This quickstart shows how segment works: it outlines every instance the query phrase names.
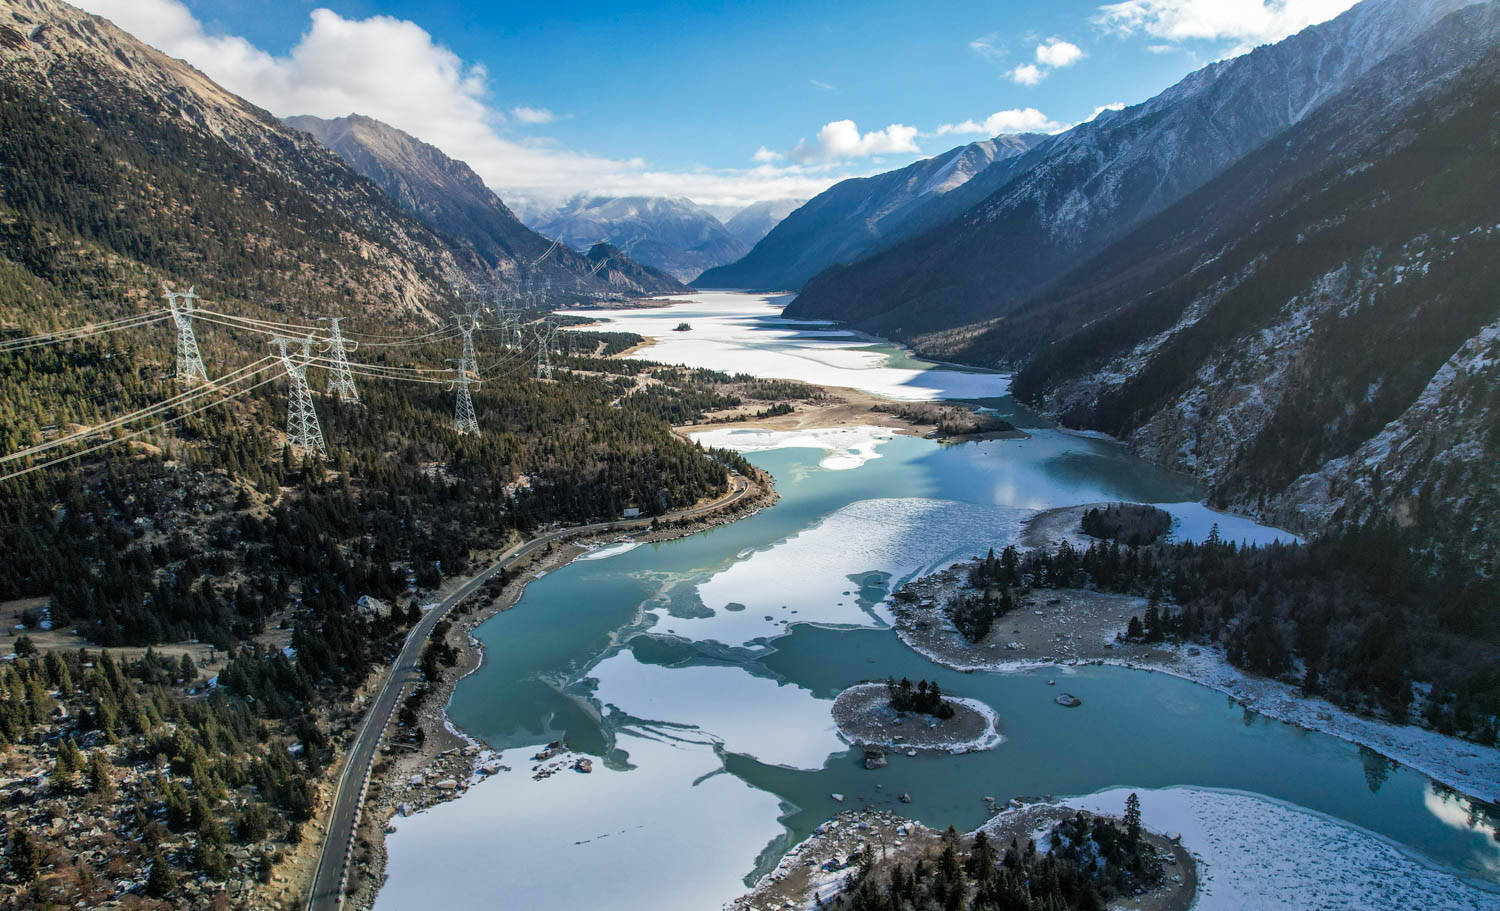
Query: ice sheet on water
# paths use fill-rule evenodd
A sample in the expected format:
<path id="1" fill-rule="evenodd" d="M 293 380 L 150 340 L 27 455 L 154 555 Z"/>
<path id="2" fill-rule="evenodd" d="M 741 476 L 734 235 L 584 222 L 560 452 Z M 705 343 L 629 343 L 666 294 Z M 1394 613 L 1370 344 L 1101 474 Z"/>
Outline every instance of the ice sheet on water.
<path id="1" fill-rule="evenodd" d="M 1420 863 L 1373 833 L 1255 795 L 1190 788 L 1139 790 L 1143 824 L 1152 831 L 1181 833 L 1184 846 L 1200 858 L 1197 911 L 1305 911 L 1332 908 L 1375 911 L 1396 908 L 1419 908 L 1434 911 L 1500 908 L 1500 896 L 1477 889 L 1452 874 Z M 1065 805 L 1120 816 L 1130 790 L 1121 788 L 1066 800 Z"/>
<path id="2" fill-rule="evenodd" d="M 1200 502 L 1155 503 L 1154 505 L 1172 515 L 1174 519 L 1172 534 L 1173 540 L 1201 542 L 1207 539 L 1214 525 L 1218 526 L 1220 539 L 1228 542 L 1261 545 L 1278 542 L 1287 543 L 1301 543 L 1302 538 L 1290 532 L 1260 524 L 1247 517 L 1217 511 Z"/>
<path id="3" fill-rule="evenodd" d="M 604 706 L 613 706 L 637 719 L 691 726 L 732 752 L 750 755 L 765 763 L 793 768 L 820 769 L 829 755 L 848 748 L 839 740 L 831 714 L 832 701 L 820 699 L 802 687 L 752 675 L 741 667 L 724 665 L 668 667 L 640 662 L 629 650 L 617 653 L 591 669 L 587 675 L 597 681 L 596 699 Z"/>
<path id="4" fill-rule="evenodd" d="M 498 758 L 512 771 L 502 771 L 472 788 L 464 797 L 399 821 L 397 831 L 388 837 L 389 879 L 376 898 L 375 911 L 425 911 L 437 902 L 445 909 L 525 908 L 540 911 L 588 908 L 652 911 L 663 908 L 716 908 L 744 891 L 743 880 L 766 845 L 781 834 L 778 798 L 725 773 L 712 745 L 653 738 L 626 731 L 618 739 L 634 768 L 613 770 L 596 760 L 591 775 L 566 770 L 540 781 L 532 781 L 529 757 L 538 747 L 508 750 Z"/>
<path id="5" fill-rule="evenodd" d="M 852 427 L 824 428 L 789 431 L 776 431 L 733 429 L 721 429 L 692 433 L 691 438 L 702 446 L 729 449 L 741 452 L 759 452 L 779 449 L 800 448 L 822 449 L 830 453 L 820 461 L 820 467 L 830 470 L 846 470 L 858 468 L 873 459 L 880 458 L 878 446 L 895 438 L 895 432 L 886 428 L 861 425 Z"/>
<path id="6" fill-rule="evenodd" d="M 633 332 L 656 339 L 656 343 L 632 356 L 648 360 L 759 376 L 801 380 L 814 384 L 855 388 L 901 400 L 998 397 L 1009 393 L 1009 375 L 936 368 L 890 367 L 889 351 L 877 350 L 871 339 L 828 327 L 825 323 L 783 320 L 779 315 L 788 297 L 728 292 L 699 292 L 667 307 L 609 312 L 580 311 L 576 314 L 604 321 L 606 330 Z M 691 326 L 690 331 L 672 331 L 683 321 Z"/>
<path id="7" fill-rule="evenodd" d="M 627 553 L 640 546 L 641 542 L 635 541 L 625 541 L 603 546 L 592 550 L 578 557 L 578 561 L 586 561 L 601 560 Z"/>
<path id="8" fill-rule="evenodd" d="M 790 624 L 801 622 L 862 626 L 890 622 L 889 609 L 877 604 L 861 604 L 858 584 L 850 579 L 871 572 L 889 574 L 892 588 L 922 574 L 1014 541 L 1029 510 L 923 498 L 883 498 L 859 501 L 838 510 L 813 527 L 733 565 L 697 586 L 701 601 L 716 613 L 711 617 L 673 622 L 676 633 L 690 639 L 736 646 L 784 634 Z M 745 611 L 724 610 L 730 602 L 745 605 Z"/>

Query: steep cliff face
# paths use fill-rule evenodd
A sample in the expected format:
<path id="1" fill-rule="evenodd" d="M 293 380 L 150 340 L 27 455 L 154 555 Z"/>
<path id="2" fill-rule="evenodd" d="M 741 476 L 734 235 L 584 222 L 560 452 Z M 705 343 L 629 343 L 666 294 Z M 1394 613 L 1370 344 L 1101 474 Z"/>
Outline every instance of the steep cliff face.
<path id="1" fill-rule="evenodd" d="M 959 147 L 900 169 L 870 178 L 846 179 L 808 202 L 783 219 L 738 262 L 707 271 L 693 283 L 700 287 L 799 288 L 824 268 L 862 258 L 902 236 L 931 209 L 997 163 L 1015 159 L 1043 137 L 1032 135 L 1003 136 Z"/>
<path id="2" fill-rule="evenodd" d="M 1500 276 L 1500 138 L 1493 115 L 1500 106 L 1500 51 L 1488 51 L 1500 26 L 1500 11 L 1492 4 L 1460 12 L 1408 59 L 1398 59 L 1155 220 L 1064 283 L 1070 292 L 1033 308 L 1024 319 L 1075 327 L 1031 359 L 1016 379 L 1017 392 L 1074 424 L 1116 433 L 1145 457 L 1198 475 L 1217 501 L 1310 531 L 1377 520 L 1419 529 L 1430 542 L 1494 568 L 1500 546 L 1492 523 L 1500 442 L 1494 350 Z"/>
<path id="3" fill-rule="evenodd" d="M 1151 100 L 1122 111 L 1109 112 L 1039 144 L 1006 167 L 1006 182 L 956 220 L 866 259 L 828 270 L 809 281 L 789 310 L 789 315 L 841 319 L 865 328 L 901 333 L 946 328 L 1010 313 L 1048 283 L 1101 251 L 1135 226 L 1198 187 L 1354 83 L 1379 62 L 1469 0 L 1367 0 L 1337 18 L 1238 58 L 1205 67 Z"/>
<path id="4" fill-rule="evenodd" d="M 484 275 L 515 286 L 529 278 L 572 290 L 608 290 L 626 293 L 663 293 L 683 290 L 683 286 L 673 279 L 635 268 L 622 253 L 614 258 L 622 266 L 611 275 L 593 271 L 590 262 L 574 250 L 551 250 L 552 241 L 525 226 L 466 163 L 450 158 L 440 150 L 380 121 L 358 115 L 334 119 L 300 116 L 288 118 L 285 123 L 312 136 L 372 182 L 403 209 L 484 265 Z"/>

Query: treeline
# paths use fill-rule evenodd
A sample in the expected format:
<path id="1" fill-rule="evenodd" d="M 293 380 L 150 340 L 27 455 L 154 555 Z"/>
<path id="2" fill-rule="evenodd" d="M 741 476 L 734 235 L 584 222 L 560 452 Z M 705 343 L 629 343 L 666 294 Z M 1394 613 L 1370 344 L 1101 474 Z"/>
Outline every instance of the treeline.
<path id="1" fill-rule="evenodd" d="M 1436 730 L 1492 745 L 1497 742 L 1497 718 L 1500 714 L 1500 672 L 1494 657 L 1500 644 L 1500 585 L 1456 567 L 1435 567 L 1416 558 L 1402 535 L 1390 529 L 1370 528 L 1309 543 L 1244 547 L 1219 539 L 1216 530 L 1205 543 L 1184 542 L 1129 549 L 1114 542 L 1095 544 L 1081 551 L 1066 544 L 1020 554 L 1012 548 L 974 562 L 969 577 L 976 586 L 1092 587 L 1151 598 L 1155 612 L 1138 625 L 1140 636 L 1221 644 L 1230 662 L 1253 674 L 1283 678 L 1351 710 L 1377 714 L 1401 722 L 1419 719 Z"/>

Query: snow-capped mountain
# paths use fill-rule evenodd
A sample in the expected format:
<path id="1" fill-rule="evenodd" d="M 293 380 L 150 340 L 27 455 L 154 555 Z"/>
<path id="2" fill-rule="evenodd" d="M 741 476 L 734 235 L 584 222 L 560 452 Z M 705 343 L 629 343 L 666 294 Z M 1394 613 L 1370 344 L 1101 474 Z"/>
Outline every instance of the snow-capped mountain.
<path id="1" fill-rule="evenodd" d="M 575 249 L 584 250 L 601 241 L 614 245 L 639 262 L 659 268 L 687 282 L 708 268 L 740 257 L 747 248 L 711 213 L 686 198 L 593 196 L 581 193 L 556 210 L 535 216 L 530 225 L 542 234 L 562 241 Z"/>
<path id="2" fill-rule="evenodd" d="M 1040 142 L 1004 169 L 1005 182 L 958 218 L 858 262 L 828 270 L 809 281 L 788 315 L 842 319 L 866 328 L 895 332 L 940 328 L 1006 314 L 1046 284 L 1125 234 L 1130 228 L 1189 193 L 1347 87 L 1389 55 L 1471 0 L 1366 0 L 1336 18 L 1248 54 L 1202 68 L 1154 98 L 1120 111 L 1107 111 L 1091 121 Z"/>
<path id="3" fill-rule="evenodd" d="M 451 158 L 439 149 L 376 119 L 356 114 L 334 119 L 298 115 L 283 122 L 314 137 L 416 218 L 455 241 L 470 246 L 486 266 L 490 277 L 515 282 L 553 245 L 550 239 L 525 226 L 466 163 Z M 681 286 L 670 276 L 652 273 L 618 255 L 610 268 L 596 270 L 586 257 L 568 251 L 547 255 L 537 270 L 537 277 L 569 287 L 637 293 L 661 293 L 679 290 Z"/>
<path id="4" fill-rule="evenodd" d="M 776 199 L 759 201 L 746 206 L 724 220 L 725 228 L 748 248 L 752 247 L 790 214 L 806 202 L 806 199 Z"/>
<path id="5" fill-rule="evenodd" d="M 704 273 L 694 284 L 700 287 L 796 288 L 826 267 L 865 256 L 894 239 L 905 236 L 908 224 L 926 224 L 923 213 L 998 161 L 1014 159 L 1042 138 L 1036 134 L 999 137 L 955 148 L 939 155 L 875 177 L 843 180 L 794 211 L 768 232 L 742 260 Z"/>
<path id="6" fill-rule="evenodd" d="M 978 361 L 1027 348 L 1034 351 L 1014 382 L 1017 395 L 1073 424 L 1117 434 L 1138 454 L 1198 477 L 1217 502 L 1311 532 L 1375 523 L 1419 529 L 1424 547 L 1445 548 L 1493 572 L 1500 567 L 1500 533 L 1492 520 L 1500 505 L 1500 350 L 1500 147 L 1500 2 L 1461 9 L 1200 189 L 1148 221 L 1002 322 L 954 334 L 946 353 Z"/>

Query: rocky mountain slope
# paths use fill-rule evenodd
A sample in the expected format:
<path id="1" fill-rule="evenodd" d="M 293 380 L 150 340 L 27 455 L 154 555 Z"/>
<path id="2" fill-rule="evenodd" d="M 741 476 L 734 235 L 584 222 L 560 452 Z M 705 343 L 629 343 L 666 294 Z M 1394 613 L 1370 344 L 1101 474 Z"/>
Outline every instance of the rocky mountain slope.
<path id="1" fill-rule="evenodd" d="M 748 249 L 716 217 L 686 198 L 642 197 L 609 197 L 580 194 L 559 208 L 534 219 L 531 227 L 580 251 L 602 241 L 619 248 L 634 259 L 688 281 L 712 266 L 737 259 Z"/>
<path id="2" fill-rule="evenodd" d="M 0 204 L 4 210 L 4 256 L 27 274 L 27 283 L 66 291 L 111 286 L 109 276 L 132 272 L 145 287 L 170 277 L 231 298 L 296 298 L 300 306 L 413 314 L 446 309 L 453 298 L 442 275 L 457 268 L 480 269 L 312 140 L 216 85 L 192 67 L 148 47 L 106 21 L 54 0 L 0 0 L 0 102 L 9 123 L 0 140 Z"/>
<path id="3" fill-rule="evenodd" d="M 861 327 L 896 333 L 949 327 L 1006 314 L 1053 279 L 1095 255 L 1134 226 L 1189 193 L 1359 79 L 1368 70 L 1470 0 L 1366 0 L 1338 17 L 1242 56 L 1202 68 L 1146 103 L 1112 112 L 1041 142 L 1009 166 L 1005 183 L 957 219 L 861 261 L 829 269 L 808 282 L 787 315 L 845 320 Z"/>
<path id="4" fill-rule="evenodd" d="M 551 248 L 553 242 L 526 227 L 465 163 L 448 157 L 442 151 L 378 120 L 356 114 L 334 120 L 301 115 L 285 119 L 287 124 L 313 136 L 410 213 L 454 244 L 467 248 L 486 266 L 487 276 L 516 286 L 528 278 L 571 290 L 637 293 L 662 293 L 682 290 L 678 281 L 640 269 L 617 254 L 619 264 L 592 273 L 590 260 L 572 250 L 555 250 L 533 269 L 529 266 Z"/>
<path id="5" fill-rule="evenodd" d="M 844 180 L 823 192 L 783 219 L 741 260 L 706 272 L 693 283 L 698 287 L 800 288 L 809 278 L 832 265 L 856 260 L 907 234 L 912 225 L 925 224 L 942 205 L 942 200 L 997 163 L 1014 159 L 1043 137 L 1029 135 L 1003 136 L 967 145 L 875 177 Z"/>
<path id="6" fill-rule="evenodd" d="M 1017 394 L 1077 425 L 1121 435 L 1137 453 L 1198 476 L 1216 501 L 1309 531 L 1383 520 L 1420 531 L 1426 544 L 1497 570 L 1500 539 L 1492 517 L 1500 506 L 1500 301 L 1492 292 L 1500 281 L 1500 136 L 1494 118 L 1500 99 L 1500 3 L 1463 9 L 1328 104 L 1062 281 L 1058 295 L 1035 302 L 1015 319 L 1017 335 L 1034 340 L 1050 332 L 1063 335 L 1031 358 L 1016 380 Z M 951 351 L 1003 351 L 1004 320 Z"/>

